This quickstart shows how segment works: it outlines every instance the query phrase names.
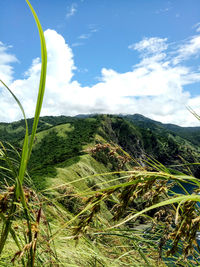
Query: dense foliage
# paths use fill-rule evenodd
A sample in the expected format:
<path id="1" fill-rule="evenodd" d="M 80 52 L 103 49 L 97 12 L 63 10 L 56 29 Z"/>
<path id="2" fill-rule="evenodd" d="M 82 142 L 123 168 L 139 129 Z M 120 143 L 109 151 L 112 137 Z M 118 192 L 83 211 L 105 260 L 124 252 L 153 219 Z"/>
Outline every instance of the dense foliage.
<path id="1" fill-rule="evenodd" d="M 167 125 L 156 122 L 142 116 L 137 115 L 120 117 L 111 115 L 95 115 L 82 118 L 61 116 L 55 117 L 42 117 L 39 122 L 37 133 L 34 146 L 33 152 L 29 166 L 32 175 L 36 174 L 38 175 L 48 173 L 56 174 L 54 166 L 67 160 L 70 158 L 77 157 L 84 154 L 84 147 L 91 143 L 95 144 L 99 142 L 94 138 L 97 134 L 103 138 L 106 142 L 117 144 L 139 162 L 146 160 L 150 156 L 167 166 L 188 163 L 199 162 L 199 148 L 195 143 L 193 137 L 193 133 L 198 133 L 198 127 L 194 127 L 194 131 L 190 128 L 179 127 L 174 125 Z M 18 148 L 21 146 L 25 130 L 25 125 L 23 120 L 8 124 L 0 124 L 0 136 L 2 141 L 7 141 L 13 144 Z M 196 177 L 200 177 L 198 166 L 191 168 Z M 32 119 L 28 119 L 28 124 L 32 126 Z M 183 139 L 184 135 L 188 139 Z M 63 126 L 62 129 L 57 126 Z M 58 133 L 62 130 L 62 134 Z M 28 128 L 31 132 L 31 127 Z M 187 173 L 187 168 L 184 169 Z"/>
<path id="2" fill-rule="evenodd" d="M 133 214 L 144 210 L 166 199 L 168 192 L 173 185 L 168 179 L 176 179 L 174 174 L 182 175 L 183 173 L 199 177 L 198 165 L 188 167 L 188 163 L 199 162 L 199 148 L 189 138 L 191 129 L 183 128 L 173 125 L 167 126 L 140 116 L 92 115 L 80 117 L 42 117 L 39 123 L 28 168 L 37 192 L 45 190 L 39 198 L 46 203 L 43 207 L 46 216 L 43 220 L 44 226 L 48 223 L 53 222 L 55 231 L 61 232 L 61 236 L 75 235 L 75 239 L 85 235 L 96 242 L 95 249 L 99 248 L 107 242 L 111 245 L 115 240 L 117 244 L 123 243 L 123 250 L 119 247 L 115 252 L 118 256 L 125 251 L 131 255 L 130 259 L 137 261 L 137 258 L 142 257 L 144 261 L 141 266 L 147 266 L 154 259 L 150 256 L 144 256 L 153 253 L 156 260 L 162 267 L 161 259 L 168 255 L 163 253 L 170 245 L 171 249 L 167 254 L 180 260 L 180 251 L 184 252 L 185 257 L 189 256 L 192 250 L 195 254 L 197 244 L 188 246 L 187 239 L 195 240 L 195 235 L 199 225 L 199 221 L 194 219 L 197 214 L 195 201 L 184 205 L 181 210 L 187 210 L 191 213 L 190 220 L 185 220 L 185 224 L 181 224 L 184 220 L 185 213 L 180 214 L 177 227 L 172 226 L 176 224 L 175 219 L 176 212 L 173 206 L 151 210 L 146 213 L 148 217 L 140 216 L 135 220 L 125 223 L 120 232 L 107 234 L 105 229 L 104 235 L 96 236 L 97 229 L 103 229 L 108 225 L 127 218 Z M 19 158 L 17 153 L 21 151 L 23 136 L 25 129 L 23 120 L 13 123 L 0 125 L 0 138 L 7 150 L 8 156 L 17 162 Z M 145 230 L 148 237 L 155 239 L 155 243 L 141 239 L 140 244 L 142 250 L 137 251 L 137 246 L 132 244 L 131 240 L 138 243 L 134 233 L 138 227 Z M 5 212 L 13 193 L 13 186 L 8 193 L 2 193 L 1 207 Z M 114 248 L 108 251 L 104 246 L 102 251 L 105 266 L 111 266 L 110 258 L 114 257 Z M 37 197 L 31 189 L 25 188 L 31 202 L 30 207 Z M 187 223 L 194 231 L 190 231 L 185 239 L 184 235 L 175 236 L 180 229 L 186 234 Z M 71 221 L 75 221 L 74 228 L 66 230 L 60 226 Z M 113 266 L 123 266 L 123 264 L 130 264 L 129 258 L 125 257 Z M 53 251 L 49 250 L 52 255 L 52 264 L 57 261 Z M 100 252 L 97 257 L 89 259 L 94 263 L 99 261 Z M 3 169 L 0 174 L 5 177 L 10 175 Z M 6 143 L 8 141 L 15 145 L 16 151 Z M 129 251 L 129 245 L 135 252 L 136 258 Z M 27 119 L 31 131 L 32 119 Z M 34 216 L 38 216 L 39 209 L 38 205 Z M 74 256 L 74 262 L 79 266 L 78 259 Z M 70 257 L 66 256 L 66 261 L 70 262 Z M 152 225 L 149 217 L 154 219 Z M 45 240 L 51 240 L 46 235 Z M 47 242 L 43 249 L 49 246 Z M 178 127 L 179 131 L 172 131 Z M 171 246 L 171 239 L 175 239 Z M 19 218 L 24 216 L 18 213 Z M 183 132 L 187 139 L 183 138 Z M 165 259 L 166 265 L 169 260 Z M 97 192 L 94 196 L 92 192 Z"/>

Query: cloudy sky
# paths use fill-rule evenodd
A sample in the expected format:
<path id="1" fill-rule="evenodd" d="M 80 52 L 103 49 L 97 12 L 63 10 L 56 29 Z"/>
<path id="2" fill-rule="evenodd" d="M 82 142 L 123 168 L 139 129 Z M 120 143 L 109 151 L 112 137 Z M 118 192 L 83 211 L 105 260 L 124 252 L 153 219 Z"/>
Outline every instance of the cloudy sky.
<path id="1" fill-rule="evenodd" d="M 172 123 L 184 126 L 199 126 L 200 122 L 189 113 L 186 107 L 190 107 L 200 114 L 200 0 L 77 0 L 73 1 L 69 0 L 32 0 L 31 2 L 39 17 L 45 34 L 48 54 L 48 68 L 46 89 L 42 115 L 72 115 L 93 113 L 128 114 L 140 113 L 150 118 L 166 123 Z M 21 101 L 28 117 L 33 117 L 40 72 L 40 47 L 38 34 L 31 14 L 24 0 L 0 1 L 0 77 L 13 91 Z M 21 118 L 20 110 L 4 88 L 0 85 L 0 121 L 13 121 Z"/>

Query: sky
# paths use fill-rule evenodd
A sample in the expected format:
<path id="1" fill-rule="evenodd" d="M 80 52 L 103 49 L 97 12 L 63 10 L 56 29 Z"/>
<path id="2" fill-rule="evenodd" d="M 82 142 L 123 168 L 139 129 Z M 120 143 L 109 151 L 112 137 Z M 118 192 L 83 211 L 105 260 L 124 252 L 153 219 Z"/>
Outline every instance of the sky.
<path id="1" fill-rule="evenodd" d="M 48 56 L 47 77 L 45 96 L 41 115 L 67 115 L 72 116 L 80 114 L 102 113 L 117 114 L 133 114 L 138 113 L 155 120 L 165 123 L 171 123 L 183 126 L 200 126 L 200 122 L 188 111 L 188 106 L 200 115 L 200 0 L 73 0 L 30 0 L 39 18 L 44 31 L 47 47 Z M 40 54 L 40 41 L 34 20 L 25 0 L 1 0 L 0 5 L 0 79 L 4 81 L 20 100 L 25 110 L 27 117 L 33 117 L 35 108 L 41 67 Z M 9 122 L 21 119 L 22 115 L 17 105 L 4 87 L 0 84 L 0 122 Z"/>

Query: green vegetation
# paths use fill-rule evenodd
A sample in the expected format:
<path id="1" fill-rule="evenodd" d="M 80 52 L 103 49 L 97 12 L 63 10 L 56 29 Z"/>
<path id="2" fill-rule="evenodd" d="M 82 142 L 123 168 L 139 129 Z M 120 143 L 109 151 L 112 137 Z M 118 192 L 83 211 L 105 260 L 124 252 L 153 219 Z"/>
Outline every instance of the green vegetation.
<path id="1" fill-rule="evenodd" d="M 48 117 L 41 118 L 41 124 L 46 126 L 39 127 L 36 136 L 28 168 L 33 183 L 30 187 L 35 189 L 42 205 L 42 209 L 51 228 L 46 246 L 52 246 L 51 237 L 54 243 L 51 259 L 52 264 L 58 261 L 62 262 L 63 266 L 86 266 L 91 262 L 89 266 L 94 266 L 100 262 L 105 266 L 128 266 L 134 262 L 136 266 L 157 265 L 164 266 L 181 259 L 180 253 L 183 240 L 178 240 L 179 251 L 172 256 L 166 258 L 165 252 L 172 242 L 168 237 L 173 235 L 176 216 L 178 216 L 179 223 L 182 219 L 182 210 L 186 209 L 183 203 L 178 209 L 181 215 L 176 215 L 176 207 L 169 205 L 163 208 L 158 206 L 153 210 L 151 206 L 169 198 L 171 187 L 175 184 L 183 187 L 185 179 L 193 181 L 194 186 L 198 187 L 198 180 L 192 178 L 191 171 L 197 172 L 198 165 L 188 167 L 186 160 L 191 163 L 199 161 L 199 150 L 195 145 L 170 130 L 158 131 L 156 126 L 150 130 L 145 128 L 145 122 L 140 126 L 129 120 L 117 116 L 103 115 L 96 115 L 88 118 Z M 199 216 L 195 207 L 196 197 L 189 208 L 193 220 Z M 185 199 L 185 195 L 175 194 L 171 203 Z M 195 235 L 198 228 L 198 220 L 195 228 L 192 220 L 188 222 L 195 230 Z M 18 148 L 22 145 L 22 139 L 14 139 Z M 13 128 L 12 123 L 5 126 L 9 129 L 18 130 L 20 126 Z M 45 262 L 47 256 L 42 259 L 37 256 L 38 267 L 40 261 Z M 38 253 L 45 249 L 38 244 Z M 64 252 L 62 246 L 67 246 L 68 253 Z M 39 230 L 45 232 L 42 222 Z M 141 215 L 145 210 L 148 211 L 146 216 Z M 190 260 L 191 264 L 199 255 L 195 255 L 194 259 Z M 79 241 L 75 249 L 76 237 Z M 159 249 L 159 242 L 164 243 Z M 143 248 L 138 252 L 138 246 Z M 181 266 L 187 266 L 187 261 Z M 165 260 L 161 260 L 160 253 Z M 168 228 L 164 227 L 167 221 Z M 155 159 L 161 160 L 159 164 Z M 162 235 L 166 236 L 162 241 Z M 112 242 L 116 242 L 115 248 Z"/>
<path id="2" fill-rule="evenodd" d="M 32 228 L 34 224 L 39 224 L 41 213 L 41 207 L 39 210 L 37 216 L 35 212 L 36 220 L 32 220 L 32 219 L 29 207 L 27 205 L 27 200 L 25 192 L 23 188 L 23 181 L 26 174 L 27 164 L 30 157 L 37 127 L 43 99 L 45 87 L 46 78 L 47 62 L 47 57 L 46 46 L 43 32 L 40 23 L 34 10 L 28 0 L 26 1 L 32 13 L 38 28 L 41 44 L 41 59 L 42 57 L 41 70 L 40 81 L 34 119 L 33 123 L 31 136 L 29 141 L 28 135 L 29 133 L 28 129 L 28 125 L 25 114 L 20 102 L 17 98 L 12 92 L 5 84 L 1 79 L 0 81 L 11 94 L 17 103 L 22 112 L 25 122 L 26 129 L 25 134 L 19 166 L 9 157 L 5 148 L 2 143 L 1 159 L 7 163 L 8 169 L 15 180 L 14 186 L 9 188 L 10 194 L 6 193 L 2 194 L 3 203 L 9 198 L 9 194 L 11 196 L 10 203 L 5 205 L 4 209 L 6 214 L 1 213 L 2 225 L 0 243 L 0 256 L 8 239 L 9 232 L 11 234 L 17 246 L 20 251 L 19 255 L 23 254 L 24 252 L 21 247 L 20 242 L 13 228 L 12 227 L 12 223 L 17 213 L 19 217 L 17 210 L 19 201 L 20 203 L 26 219 L 27 227 L 27 235 L 24 239 L 25 243 L 24 250 L 27 249 L 28 250 L 27 257 L 27 266 L 34 266 L 36 250 L 37 232 L 33 233 Z M 22 259 L 22 264 L 25 265 L 24 257 Z"/>
<path id="3" fill-rule="evenodd" d="M 183 128 L 173 125 L 165 125 L 148 119 L 140 115 L 126 116 L 103 115 L 70 117 L 61 116 L 39 118 L 44 93 L 46 74 L 47 59 L 45 42 L 41 26 L 35 13 L 28 0 L 26 1 L 30 8 L 36 22 L 41 40 L 42 63 L 41 76 L 34 119 L 26 119 L 24 110 L 19 101 L 9 88 L 1 81 L 7 90 L 12 94 L 23 114 L 24 120 L 8 124 L 0 123 L 0 171 L 1 175 L 0 194 L 0 224 L 1 228 L 0 245 L 0 266 L 141 266 L 198 266 L 200 261 L 200 249 L 196 235 L 200 228 L 199 203 L 200 199 L 199 190 L 200 186 L 198 165 L 199 159 L 199 128 Z M 188 193 L 189 186 L 192 187 L 193 194 Z M 181 193 L 175 189 L 181 189 Z"/>

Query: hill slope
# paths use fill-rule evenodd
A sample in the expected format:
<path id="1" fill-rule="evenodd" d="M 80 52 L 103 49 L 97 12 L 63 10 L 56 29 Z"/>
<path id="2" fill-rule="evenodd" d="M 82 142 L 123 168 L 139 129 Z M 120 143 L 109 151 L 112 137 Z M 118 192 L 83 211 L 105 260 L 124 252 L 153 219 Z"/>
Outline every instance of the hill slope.
<path id="1" fill-rule="evenodd" d="M 151 120 L 137 114 L 124 116 L 104 115 L 84 116 L 83 118 L 77 117 L 67 117 L 63 116 L 55 117 L 42 117 L 40 120 L 35 141 L 34 147 L 29 166 L 30 174 L 41 184 L 38 180 L 41 175 L 55 177 L 57 166 L 70 166 L 80 161 L 81 157 L 85 155 L 92 156 L 87 150 L 88 147 L 93 147 L 97 144 L 109 144 L 110 146 L 119 147 L 140 163 L 150 156 L 167 166 L 172 165 L 177 165 L 183 163 L 193 163 L 199 160 L 198 138 L 200 135 L 200 127 L 181 127 L 174 125 L 164 124 Z M 0 140 L 10 142 L 19 148 L 22 144 L 22 140 L 24 135 L 24 120 L 8 124 L 0 123 Z M 193 168 L 194 176 L 200 177 L 198 168 Z M 28 122 L 31 129 L 32 119 L 29 119 Z M 110 165 L 109 170 L 114 170 Z"/>
<path id="2" fill-rule="evenodd" d="M 140 163 L 143 167 L 150 156 L 167 166 L 176 165 L 187 162 L 193 163 L 199 161 L 199 149 L 194 139 L 194 133 L 198 136 L 198 128 L 192 129 L 184 128 L 173 125 L 165 125 L 148 119 L 140 115 L 126 116 L 102 115 L 74 117 L 41 117 L 31 157 L 28 168 L 37 192 L 42 192 L 42 197 L 49 199 L 45 208 L 47 221 L 52 225 L 53 232 L 55 233 L 83 209 L 85 204 L 84 199 L 86 193 L 92 190 L 96 191 L 105 187 L 115 185 L 120 181 L 126 181 L 123 171 L 132 170 Z M 122 257 L 116 258 L 116 255 L 130 255 L 125 250 L 133 244 L 119 237 L 98 237 L 98 242 L 94 243 L 90 235 L 85 239 L 81 239 L 77 250 L 74 246 L 74 241 L 70 239 L 70 229 L 63 228 L 59 233 L 59 238 L 55 240 L 58 256 L 62 261 L 64 266 L 102 266 L 96 265 L 96 259 L 104 264 L 103 266 L 131 266 L 133 257 L 140 258 L 135 249 L 131 250 L 132 257 Z M 20 151 L 23 142 L 24 128 L 24 120 L 8 124 L 0 123 L 0 140 L 4 142 L 11 142 Z M 110 221 L 113 217 L 112 209 L 117 200 L 114 196 L 101 204 L 101 213 L 96 215 L 95 227 L 99 227 L 101 231 L 110 225 Z M 142 223 L 145 230 L 148 226 L 145 220 L 140 218 L 139 221 L 134 222 L 134 227 Z M 141 198 L 134 205 L 142 208 L 145 201 Z M 200 173 L 197 168 L 191 167 L 193 172 L 198 178 Z M 32 119 L 28 119 L 28 123 L 31 129 Z M 180 170 L 188 173 L 187 168 Z M 145 266 L 142 261 L 140 266 Z M 131 210 L 136 206 L 130 206 Z M 7 244 L 13 248 L 13 244 Z"/>

